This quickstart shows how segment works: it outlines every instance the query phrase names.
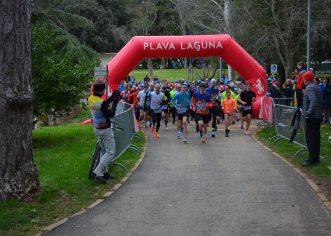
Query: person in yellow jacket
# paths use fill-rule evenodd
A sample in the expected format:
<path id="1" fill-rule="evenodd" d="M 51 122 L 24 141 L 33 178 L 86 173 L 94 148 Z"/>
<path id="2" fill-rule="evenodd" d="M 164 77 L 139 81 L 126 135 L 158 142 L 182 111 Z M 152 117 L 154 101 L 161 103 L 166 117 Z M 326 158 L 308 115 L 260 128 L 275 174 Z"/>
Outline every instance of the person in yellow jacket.
<path id="1" fill-rule="evenodd" d="M 233 98 L 230 91 L 227 91 L 226 93 L 226 97 L 222 102 L 222 109 L 224 113 L 225 119 L 225 132 L 226 132 L 225 136 L 228 137 L 230 132 L 229 128 L 232 123 L 237 107 L 237 102 Z"/>

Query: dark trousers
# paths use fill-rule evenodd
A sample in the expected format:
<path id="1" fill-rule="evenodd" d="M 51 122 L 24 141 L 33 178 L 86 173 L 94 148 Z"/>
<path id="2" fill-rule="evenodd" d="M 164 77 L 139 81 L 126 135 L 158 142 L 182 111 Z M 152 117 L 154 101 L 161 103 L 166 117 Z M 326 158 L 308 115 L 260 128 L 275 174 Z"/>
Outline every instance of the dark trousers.
<path id="1" fill-rule="evenodd" d="M 309 160 L 313 162 L 319 161 L 320 149 L 320 133 L 321 119 L 309 118 L 311 119 L 306 119 L 306 123 L 305 132 L 306 139 L 309 155 Z"/>
<path id="2" fill-rule="evenodd" d="M 212 120 L 212 128 L 215 130 L 217 130 L 216 119 L 217 114 L 216 110 L 217 112 L 217 107 L 214 107 L 214 106 L 210 108 L 209 112 L 210 120 Z"/>
<path id="3" fill-rule="evenodd" d="M 159 130 L 162 116 L 162 113 L 155 113 L 153 110 L 152 114 L 152 118 L 153 126 L 156 127 L 156 131 L 157 133 Z M 156 123 L 156 126 L 155 125 Z"/>
<path id="4" fill-rule="evenodd" d="M 297 102 L 297 106 L 300 107 L 304 106 L 303 105 L 303 95 L 302 90 L 298 89 L 296 91 Z"/>
<path id="5" fill-rule="evenodd" d="M 170 112 L 172 116 L 173 122 L 173 124 L 175 124 L 176 114 L 176 108 L 174 107 L 170 107 Z"/>

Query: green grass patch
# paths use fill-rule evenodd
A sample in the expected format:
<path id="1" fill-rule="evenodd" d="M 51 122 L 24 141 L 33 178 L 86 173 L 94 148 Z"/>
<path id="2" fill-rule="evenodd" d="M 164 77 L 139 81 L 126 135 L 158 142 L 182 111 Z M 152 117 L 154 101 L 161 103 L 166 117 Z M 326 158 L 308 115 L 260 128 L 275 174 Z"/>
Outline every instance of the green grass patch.
<path id="1" fill-rule="evenodd" d="M 202 78 L 204 74 L 204 70 L 202 69 L 193 69 L 193 79 L 191 75 L 189 77 L 189 74 L 188 69 L 182 68 L 180 69 L 154 69 L 153 71 L 155 76 L 156 75 L 161 80 L 166 80 L 170 82 L 172 82 L 176 80 L 193 80 L 197 80 Z M 133 75 L 136 79 L 136 81 L 143 81 L 144 77 L 149 74 L 148 70 L 146 69 L 137 69 L 139 70 L 134 70 L 129 74 Z M 322 78 L 330 78 L 331 76 L 330 74 L 319 74 L 318 76 Z M 219 71 L 218 69 L 214 77 L 219 79 Z M 228 73 L 227 69 L 222 69 L 222 74 L 226 74 Z M 211 76 L 214 70 L 210 69 L 209 70 L 209 74 L 207 75 Z M 239 74 L 235 72 L 235 79 Z"/>
<path id="2" fill-rule="evenodd" d="M 192 80 L 192 76 L 190 75 L 189 77 L 189 74 L 188 69 L 182 69 L 184 68 L 180 69 L 154 69 L 153 71 L 155 76 L 157 76 L 161 80 L 166 80 L 170 82 L 172 82 L 176 80 Z M 137 70 L 134 70 L 129 74 L 134 75 L 137 81 L 143 81 L 144 77 L 149 74 L 148 70 L 146 69 L 141 69 Z M 203 74 L 203 69 L 193 69 L 193 80 L 197 80 L 202 78 L 204 73 Z M 219 70 L 215 73 L 215 78 L 219 78 Z M 209 76 L 211 76 L 213 72 L 211 68 L 209 71 Z M 222 70 L 223 74 L 227 74 L 227 70 Z"/>
<path id="3" fill-rule="evenodd" d="M 275 128 L 264 128 L 259 130 L 257 134 L 257 138 L 261 140 L 265 144 L 273 150 L 281 155 L 285 157 L 293 163 L 297 165 L 301 165 L 304 160 L 308 158 L 308 154 L 307 151 L 302 152 L 296 159 L 294 156 L 297 151 L 301 149 L 301 147 L 295 144 L 283 139 L 279 141 L 274 144 L 270 141 L 270 138 L 277 134 Z M 322 125 L 321 130 L 321 164 L 311 167 L 304 168 L 308 170 L 313 174 L 317 176 L 331 176 L 331 172 L 328 166 L 331 166 L 331 145 L 328 141 L 328 138 L 331 134 L 331 125 Z"/>
<path id="4" fill-rule="evenodd" d="M 35 235 L 35 233 L 40 232 L 41 228 L 78 211 L 82 208 L 87 206 L 99 198 L 114 185 L 120 181 L 126 174 L 123 170 L 116 166 L 110 166 L 110 174 L 117 176 L 116 180 L 112 181 L 105 185 L 100 184 L 88 179 L 88 173 L 91 162 L 91 157 L 95 148 L 96 140 L 91 125 L 67 124 L 61 126 L 49 127 L 45 127 L 34 130 L 33 135 L 33 145 L 34 159 L 40 175 L 41 191 L 37 197 L 31 201 L 27 202 L 23 202 L 15 200 L 0 201 L 0 235 Z M 130 170 L 139 158 L 141 154 L 128 150 L 117 161 L 123 164 Z M 142 149 L 145 143 L 141 139 L 135 138 L 132 142 Z"/>
<path id="5" fill-rule="evenodd" d="M 316 75 L 320 78 L 331 78 L 331 74 L 318 74 Z"/>

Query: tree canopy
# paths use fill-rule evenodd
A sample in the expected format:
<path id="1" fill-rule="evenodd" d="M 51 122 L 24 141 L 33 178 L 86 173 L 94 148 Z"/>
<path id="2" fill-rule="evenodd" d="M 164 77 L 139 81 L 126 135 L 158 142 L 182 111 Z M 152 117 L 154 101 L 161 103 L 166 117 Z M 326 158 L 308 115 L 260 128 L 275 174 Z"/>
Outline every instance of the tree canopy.
<path id="1" fill-rule="evenodd" d="M 52 25 L 58 33 L 56 39 L 61 50 L 68 51 L 75 48 L 84 53 L 91 53 L 88 48 L 92 49 L 98 52 L 118 52 L 133 35 L 167 35 L 228 33 L 262 63 L 266 66 L 271 62 L 280 64 L 288 75 L 297 61 L 305 60 L 306 49 L 307 15 L 307 2 L 296 0 L 263 0 L 255 1 L 233 0 L 102 0 L 34 0 L 33 17 L 33 22 L 42 21 Z M 312 1 L 313 29 L 312 59 L 317 62 L 331 58 L 331 53 L 329 45 L 331 40 L 329 2 L 325 0 Z"/>

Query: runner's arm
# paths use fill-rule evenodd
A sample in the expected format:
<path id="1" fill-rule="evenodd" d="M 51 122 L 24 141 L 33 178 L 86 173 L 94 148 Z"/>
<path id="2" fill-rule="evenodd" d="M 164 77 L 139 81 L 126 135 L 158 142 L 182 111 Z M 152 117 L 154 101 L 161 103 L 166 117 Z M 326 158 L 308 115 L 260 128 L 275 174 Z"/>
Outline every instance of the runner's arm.
<path id="1" fill-rule="evenodd" d="M 246 105 L 246 102 L 242 101 L 241 96 L 239 94 L 238 100 L 241 104 Z"/>

